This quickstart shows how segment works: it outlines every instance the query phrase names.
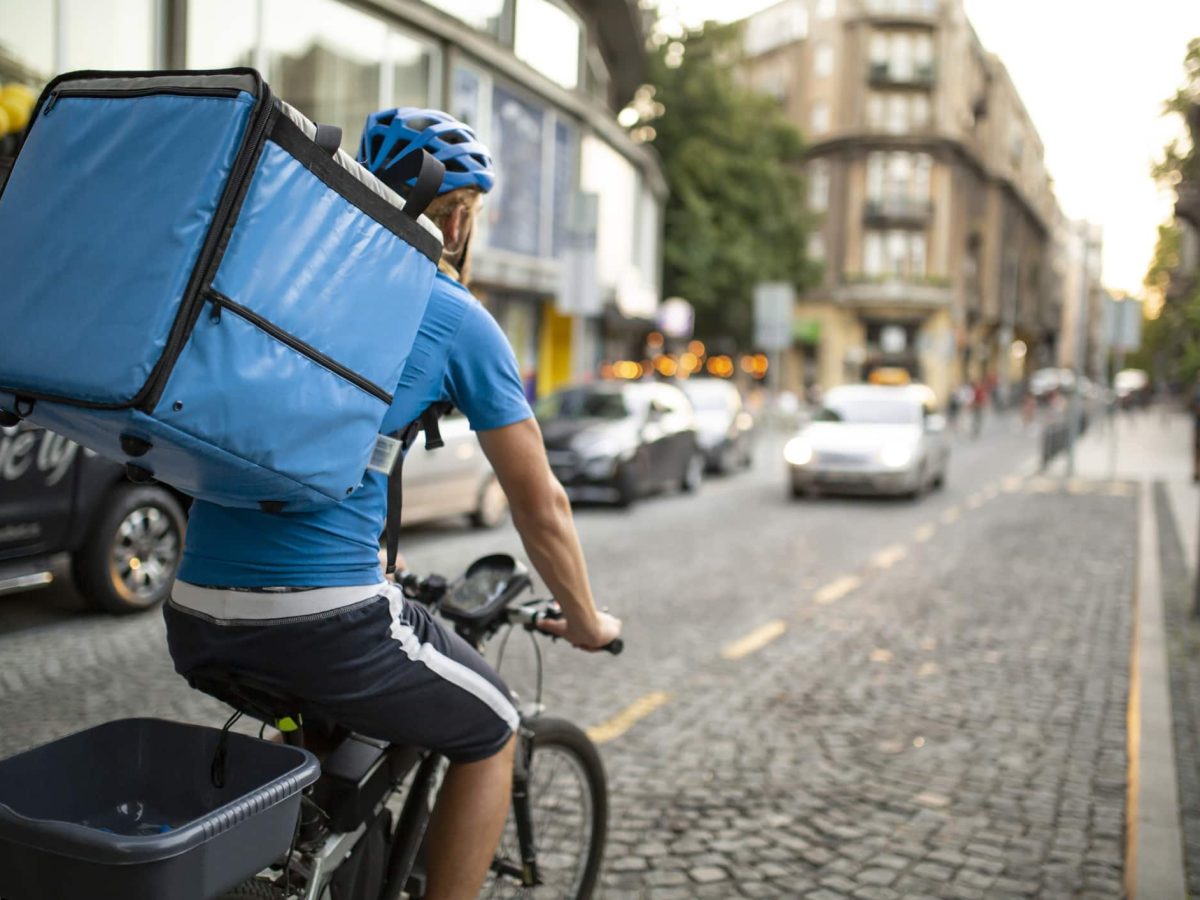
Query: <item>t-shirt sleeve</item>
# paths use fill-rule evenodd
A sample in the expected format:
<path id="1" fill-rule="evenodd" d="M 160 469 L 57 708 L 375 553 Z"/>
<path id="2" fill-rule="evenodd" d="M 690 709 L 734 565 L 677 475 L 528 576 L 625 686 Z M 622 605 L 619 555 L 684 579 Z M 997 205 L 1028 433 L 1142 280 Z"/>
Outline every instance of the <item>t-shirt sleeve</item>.
<path id="1" fill-rule="evenodd" d="M 449 358 L 446 374 L 446 392 L 450 400 L 467 418 L 473 431 L 480 431 L 507 426 L 530 418 L 533 414 L 525 395 L 514 352 L 506 337 L 491 314 L 478 303 L 472 303 L 465 313 Z"/>

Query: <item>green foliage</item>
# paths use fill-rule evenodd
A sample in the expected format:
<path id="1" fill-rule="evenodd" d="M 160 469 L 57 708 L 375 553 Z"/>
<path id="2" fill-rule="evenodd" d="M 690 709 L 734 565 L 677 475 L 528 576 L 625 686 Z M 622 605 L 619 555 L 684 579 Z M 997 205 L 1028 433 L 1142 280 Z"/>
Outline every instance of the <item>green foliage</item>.
<path id="1" fill-rule="evenodd" d="M 1154 257 L 1144 279 L 1148 303 L 1161 306 L 1158 317 L 1144 322 L 1141 348 L 1127 358 L 1127 365 L 1147 369 L 1155 379 L 1178 383 L 1191 383 L 1200 377 L 1200 273 L 1180 271 L 1180 229 L 1173 224 L 1159 225 Z M 1190 139 L 1183 143 L 1175 140 L 1165 148 L 1163 157 L 1153 165 L 1152 176 L 1162 184 L 1174 186 L 1185 180 L 1200 180 L 1200 138 L 1194 113 L 1189 121 L 1189 111 L 1193 104 L 1200 101 L 1200 37 L 1190 41 L 1184 63 L 1185 77 L 1183 85 L 1164 105 L 1164 114 L 1181 116 L 1191 127 Z"/>
<path id="2" fill-rule="evenodd" d="M 1200 135 L 1193 132 L 1185 146 L 1175 139 L 1164 149 L 1164 156 L 1152 166 L 1152 177 L 1161 183 L 1173 185 L 1185 178 L 1194 179 L 1200 178 L 1200 153 L 1197 148 L 1200 143 Z M 1200 37 L 1190 40 L 1184 62 L 1185 77 L 1183 85 L 1163 104 L 1163 115 L 1180 115 L 1187 123 L 1189 106 L 1200 101 Z"/>
<path id="3" fill-rule="evenodd" d="M 696 307 L 696 333 L 703 338 L 731 337 L 746 347 L 753 332 L 752 289 L 758 281 L 791 281 L 801 290 L 814 282 L 819 270 L 804 259 L 808 224 L 800 165 L 804 154 L 802 139 L 772 98 L 752 91 L 737 82 L 735 68 L 741 47 L 739 25 L 709 25 L 682 38 L 684 53 L 680 64 L 677 50 L 667 46 L 651 54 L 648 79 L 655 88 L 655 100 L 666 108 L 652 123 L 656 135 L 653 144 L 663 159 L 670 191 L 665 220 L 664 253 L 664 296 L 682 296 Z"/>

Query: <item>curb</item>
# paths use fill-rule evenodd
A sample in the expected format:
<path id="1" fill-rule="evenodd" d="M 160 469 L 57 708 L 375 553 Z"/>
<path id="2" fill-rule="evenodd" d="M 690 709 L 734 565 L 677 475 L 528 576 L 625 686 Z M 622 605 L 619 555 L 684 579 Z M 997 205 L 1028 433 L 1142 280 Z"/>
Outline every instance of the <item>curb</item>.
<path id="1" fill-rule="evenodd" d="M 1152 481 L 1144 480 L 1139 490 L 1138 547 L 1128 713 L 1128 755 L 1127 836 L 1125 878 L 1128 897 L 1149 900 L 1186 900 L 1183 847 L 1161 585 L 1161 562 Z"/>

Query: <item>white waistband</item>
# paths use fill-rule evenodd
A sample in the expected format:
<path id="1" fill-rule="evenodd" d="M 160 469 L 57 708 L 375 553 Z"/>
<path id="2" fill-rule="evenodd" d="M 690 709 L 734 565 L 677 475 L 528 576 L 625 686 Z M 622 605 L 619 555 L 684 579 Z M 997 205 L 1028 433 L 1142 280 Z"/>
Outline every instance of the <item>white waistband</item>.
<path id="1" fill-rule="evenodd" d="M 266 620 L 320 614 L 365 601 L 388 593 L 390 584 L 317 588 L 293 592 L 271 592 L 226 590 L 201 587 L 177 579 L 171 591 L 171 601 L 176 605 L 217 619 L 228 620 Z"/>

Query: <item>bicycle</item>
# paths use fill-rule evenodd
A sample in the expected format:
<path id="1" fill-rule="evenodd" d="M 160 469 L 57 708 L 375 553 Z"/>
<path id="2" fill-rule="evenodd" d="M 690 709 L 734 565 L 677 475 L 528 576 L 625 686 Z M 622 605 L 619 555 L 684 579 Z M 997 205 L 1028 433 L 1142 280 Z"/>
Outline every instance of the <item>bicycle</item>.
<path id="1" fill-rule="evenodd" d="M 395 900 L 424 896 L 423 837 L 448 762 L 438 754 L 384 743 L 334 729 L 334 748 L 322 764 L 321 776 L 303 797 L 295 838 L 286 857 L 221 896 L 220 900 Z M 536 641 L 537 689 L 532 703 L 518 705 L 521 717 L 514 773 L 512 809 L 481 897 L 540 896 L 557 899 L 591 897 L 603 859 L 607 825 L 607 781 L 598 751 L 583 731 L 566 720 L 542 716 L 542 653 Z M 544 636 L 537 623 L 563 615 L 551 599 L 518 599 L 533 586 L 523 567 L 508 555 L 492 555 L 477 560 L 452 584 L 436 574 L 422 579 L 408 573 L 399 580 L 407 598 L 428 605 L 453 624 L 457 633 L 477 649 L 502 632 L 518 627 Z M 304 748 L 303 701 L 280 693 L 244 674 L 204 669 L 188 676 L 192 686 L 233 706 L 238 714 L 245 714 L 281 728 L 286 743 Z M 604 649 L 616 654 L 624 648 L 619 639 Z M 393 808 L 402 796 L 404 801 L 393 824 Z"/>

